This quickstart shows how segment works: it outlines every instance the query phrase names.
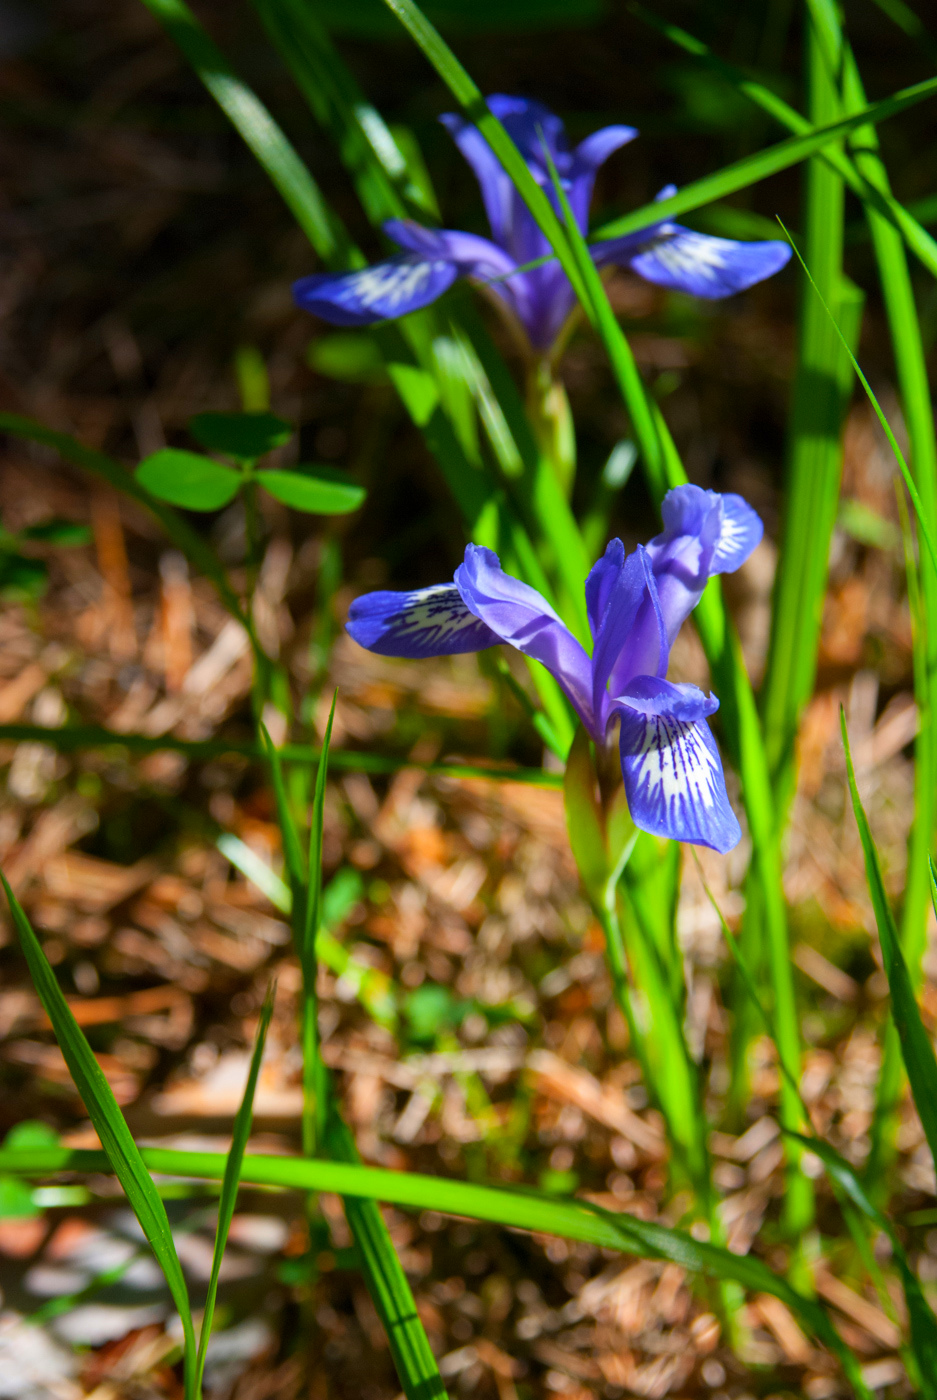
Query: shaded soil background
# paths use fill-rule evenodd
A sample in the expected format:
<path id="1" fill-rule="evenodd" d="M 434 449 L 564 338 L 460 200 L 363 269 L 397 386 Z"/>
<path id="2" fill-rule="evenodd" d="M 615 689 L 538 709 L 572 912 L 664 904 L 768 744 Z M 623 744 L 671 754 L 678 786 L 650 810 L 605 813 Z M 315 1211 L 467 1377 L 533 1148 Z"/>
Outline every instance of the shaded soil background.
<path id="1" fill-rule="evenodd" d="M 321 726 L 323 690 L 340 685 L 336 742 L 427 759 L 452 753 L 540 762 L 538 746 L 497 679 L 472 657 L 418 667 L 367 657 L 340 636 L 324 671 L 316 596 L 326 541 L 338 542 L 343 571 L 331 625 L 361 588 L 434 582 L 449 575 L 463 547 L 458 516 L 419 440 L 383 387 L 340 384 L 309 369 L 306 348 L 323 330 L 292 307 L 289 285 L 316 261 L 265 178 L 141 4 L 64 1 L 0 8 L 0 401 L 132 463 L 165 443 L 183 445 L 194 412 L 237 407 L 233 353 L 256 345 L 269 367 L 274 410 L 299 425 L 298 451 L 348 468 L 370 491 L 361 515 L 323 527 L 270 503 L 262 591 L 267 639 L 281 648 L 309 717 Z M 326 867 L 347 892 L 335 928 L 360 963 L 397 990 L 397 1030 L 374 1027 L 346 982 L 323 972 L 323 1032 L 365 1160 L 418 1170 L 542 1183 L 675 1224 L 686 1202 L 665 1198 L 662 1130 L 611 1002 L 598 933 L 577 888 L 556 794 L 429 778 L 410 768 L 389 781 L 337 776 L 329 791 Z M 273 1042 L 258 1100 L 257 1147 L 297 1150 L 296 970 L 283 921 L 214 848 L 224 828 L 277 864 L 277 837 L 263 774 L 238 759 L 195 765 L 165 752 L 137 762 L 114 750 L 67 757 L 37 743 L 2 746 L 0 856 L 81 1013 L 137 1134 L 165 1142 L 224 1142 L 266 983 L 280 979 Z M 787 879 L 809 1050 L 804 1092 L 834 1143 L 857 1163 L 867 1150 L 883 991 L 855 835 L 845 809 L 836 710 L 846 702 L 865 793 L 896 897 L 902 888 L 914 726 L 909 629 L 890 458 L 862 404 L 847 422 L 844 492 L 888 525 L 875 549 L 837 530 L 817 692 L 806 718 Z M 750 1302 L 742 1357 L 728 1349 L 706 1288 L 670 1266 L 622 1261 L 583 1246 L 387 1212 L 448 1384 L 463 1393 L 514 1396 L 839 1394 L 836 1372 L 770 1298 Z M 6 602 L 0 611 L 0 722 L 84 723 L 192 738 L 249 733 L 249 661 L 208 586 L 188 576 L 145 517 L 49 456 L 8 442 L 0 460 L 0 518 L 11 531 L 56 516 L 90 524 L 91 545 L 48 552 L 50 590 L 35 607 Z M 447 31 L 481 88 L 536 95 L 564 116 L 574 139 L 611 120 L 633 123 L 643 134 L 602 171 L 595 215 L 625 211 L 779 136 L 618 5 L 579 25 L 478 32 L 467 13 Z M 0 1219 L 0 1395 L 178 1395 L 175 1340 L 158 1279 L 140 1258 L 117 1283 L 38 1330 L 19 1319 L 135 1252 L 134 1226 L 106 1179 L 29 1219 Z M 223 1291 L 225 1325 L 210 1373 L 214 1395 L 395 1397 L 398 1388 L 373 1310 L 350 1264 L 339 1202 L 321 1202 L 332 1233 L 308 1231 L 299 1198 L 245 1192 Z M 693 480 L 746 494 L 775 534 L 798 282 L 792 269 L 744 297 L 710 308 L 616 275 L 611 291 L 645 374 L 655 383 Z M 363 34 L 349 5 L 334 9 L 342 52 L 382 114 L 417 131 L 449 226 L 483 229 L 475 183 L 436 120 L 448 97 L 406 39 Z M 0 955 L 0 1130 L 39 1117 L 81 1144 L 89 1132 L 7 929 Z M 712 1140 L 732 1247 L 786 1262 L 777 1230 L 781 1153 L 772 1119 L 778 1076 L 762 1044 L 747 1121 Z M 379 255 L 335 153 L 317 131 L 249 9 L 212 3 L 197 10 L 240 72 L 268 102 L 364 248 Z M 726 1093 L 725 949 L 691 861 L 679 913 L 689 984 L 688 1029 L 717 1119 Z M 785 6 L 673 5 L 668 13 L 735 61 L 766 66 L 790 101 L 799 101 L 799 23 Z M 821 1187 L 821 1290 L 884 1393 L 908 1394 L 894 1326 L 853 1277 L 838 1215 Z M 599 346 L 580 330 L 563 361 L 582 458 L 576 500 L 587 506 L 606 456 L 627 427 Z M 853 3 L 846 18 L 871 100 L 930 75 L 934 64 L 871 4 Z M 931 193 L 937 126 L 927 103 L 881 128 L 894 192 L 907 203 Z M 888 340 L 858 209 L 851 206 L 849 273 L 868 291 L 861 360 L 894 415 Z M 731 586 L 750 665 L 757 676 L 766 643 L 774 548 L 770 538 Z M 910 1108 L 901 1129 L 894 1209 L 903 1220 L 933 1204 L 934 1172 Z M 759 186 L 735 204 L 797 230 L 800 176 L 795 170 Z M 211 1259 L 205 1202 L 176 1201 L 184 1261 L 197 1292 Z M 612 521 L 628 544 L 654 532 L 652 510 L 635 473 Z M 739 918 L 745 849 L 703 866 L 731 921 Z M 937 1280 L 937 1236 L 922 1219 L 908 1233 L 922 1278 Z M 243 535 L 235 510 L 207 526 L 235 566 Z M 705 680 L 704 660 L 689 634 L 674 655 L 680 678 Z M 937 336 L 937 298 L 922 273 L 918 289 L 928 340 Z M 927 982 L 924 1014 L 937 1017 L 937 987 Z"/>

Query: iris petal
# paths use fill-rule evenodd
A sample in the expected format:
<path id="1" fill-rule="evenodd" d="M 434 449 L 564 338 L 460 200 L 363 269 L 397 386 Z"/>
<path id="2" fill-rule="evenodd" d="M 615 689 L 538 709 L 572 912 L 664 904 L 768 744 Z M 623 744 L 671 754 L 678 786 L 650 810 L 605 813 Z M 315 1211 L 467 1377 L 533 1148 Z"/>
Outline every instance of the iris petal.
<path id="1" fill-rule="evenodd" d="M 414 661 L 423 657 L 455 657 L 465 651 L 483 651 L 487 647 L 496 647 L 501 639 L 466 607 L 455 584 L 435 584 L 428 588 L 417 588 L 407 594 L 388 592 L 361 595 L 350 606 L 346 628 L 359 645 L 384 657 L 408 657 Z"/>
<path id="2" fill-rule="evenodd" d="M 722 522 L 718 541 L 710 569 L 712 574 L 732 572 L 742 565 L 762 539 L 764 531 L 763 521 L 741 496 L 734 493 L 723 493 L 721 497 L 722 505 Z"/>
<path id="3" fill-rule="evenodd" d="M 705 718 L 716 709 L 718 702 L 691 685 L 678 685 L 658 678 L 641 676 L 614 703 L 621 716 L 620 753 L 626 793 L 632 817 L 639 828 L 657 835 L 708 846 L 723 853 L 732 849 L 741 838 L 741 830 L 727 797 L 721 759 Z"/>
<path id="4" fill-rule="evenodd" d="M 459 265 L 447 259 L 406 255 L 351 272 L 340 274 L 318 274 L 301 279 L 293 284 L 293 296 L 298 306 L 333 324 L 341 326 L 359 326 L 401 316 L 430 304 L 445 292 L 459 276 Z"/>
<path id="5" fill-rule="evenodd" d="M 782 241 L 741 242 L 705 235 L 674 224 L 665 224 L 649 241 L 645 239 L 639 250 L 626 259 L 631 269 L 647 281 L 706 299 L 719 299 L 735 294 L 776 273 L 790 260 L 791 248 Z"/>
<path id="6" fill-rule="evenodd" d="M 503 571 L 498 558 L 490 549 L 470 544 L 466 548 L 464 561 L 455 572 L 455 582 L 467 607 L 503 641 L 542 663 L 558 680 L 585 725 L 596 736 L 591 701 L 591 662 L 583 648 L 544 598 L 533 588 Z"/>
<path id="7" fill-rule="evenodd" d="M 454 583 L 436 585 L 409 592 L 378 591 L 366 594 L 354 600 L 349 611 L 347 631 L 359 645 L 380 655 L 402 657 L 413 659 L 478 651 L 499 643 L 500 639 L 466 607 Z"/>

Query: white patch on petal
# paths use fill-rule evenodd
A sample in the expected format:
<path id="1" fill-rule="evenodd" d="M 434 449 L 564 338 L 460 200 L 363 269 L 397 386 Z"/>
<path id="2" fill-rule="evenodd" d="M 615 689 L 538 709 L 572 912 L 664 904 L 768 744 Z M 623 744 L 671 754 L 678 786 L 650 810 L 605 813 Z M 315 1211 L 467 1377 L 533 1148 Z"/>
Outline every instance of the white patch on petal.
<path id="1" fill-rule="evenodd" d="M 652 715 L 644 717 L 644 733 L 640 749 L 636 756 L 635 781 L 646 801 L 669 807 L 672 817 L 679 817 L 679 810 L 673 812 L 674 807 L 711 809 L 716 805 L 720 787 L 721 773 L 718 759 L 702 738 L 700 723 L 683 721 L 664 715 Z"/>
<path id="2" fill-rule="evenodd" d="M 675 277 L 699 276 L 718 282 L 718 272 L 727 265 L 725 249 L 730 246 L 726 241 L 684 232 L 676 235 L 666 235 L 653 241 L 642 248 L 640 252 L 652 254 L 660 266 Z"/>
<path id="3" fill-rule="evenodd" d="M 455 586 L 451 584 L 439 584 L 411 593 L 404 609 L 390 620 L 386 636 L 402 642 L 409 640 L 436 649 L 473 629 L 483 629 L 484 625 L 467 608 Z"/>
<path id="4" fill-rule="evenodd" d="M 721 527 L 717 550 L 720 554 L 729 555 L 742 544 L 747 535 L 748 523 L 741 520 L 736 516 L 723 510 Z"/>
<path id="5" fill-rule="evenodd" d="M 397 307 L 409 303 L 421 293 L 434 271 L 445 264 L 423 260 L 410 263 L 380 264 L 366 268 L 349 276 L 345 285 L 346 297 L 364 308 L 371 308 L 380 302 L 383 311 L 390 315 Z"/>

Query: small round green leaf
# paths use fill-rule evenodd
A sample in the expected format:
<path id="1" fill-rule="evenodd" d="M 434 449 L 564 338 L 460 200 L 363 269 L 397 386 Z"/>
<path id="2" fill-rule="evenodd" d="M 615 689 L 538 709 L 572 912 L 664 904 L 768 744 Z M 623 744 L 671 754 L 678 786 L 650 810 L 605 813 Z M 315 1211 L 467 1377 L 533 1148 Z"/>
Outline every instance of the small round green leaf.
<path id="1" fill-rule="evenodd" d="M 357 509 L 365 499 L 366 490 L 349 480 L 345 474 L 333 468 L 309 465 L 290 470 L 262 470 L 256 478 L 276 499 L 298 510 L 318 514 L 343 514 Z"/>
<path id="2" fill-rule="evenodd" d="M 189 423 L 189 432 L 204 447 L 244 461 L 253 461 L 273 449 L 286 443 L 294 434 L 290 424 L 268 412 L 248 413 L 203 413 L 195 416 Z"/>
<path id="3" fill-rule="evenodd" d="M 135 473 L 137 481 L 155 496 L 174 505 L 197 511 L 209 511 L 218 509 L 230 502 L 238 491 L 242 481 L 240 473 L 209 458 L 182 450 L 168 448 L 157 451 L 141 463 Z"/>
<path id="4" fill-rule="evenodd" d="M 387 372 L 379 345 L 370 333 L 361 330 L 329 334 L 312 341 L 307 350 L 306 359 L 308 365 L 321 374 L 338 380 L 355 383 L 387 382 Z"/>
<path id="5" fill-rule="evenodd" d="M 3 1141 L 3 1149 L 29 1149 L 57 1147 L 61 1140 L 57 1132 L 48 1124 L 40 1120 L 23 1120 L 10 1129 Z"/>
<path id="6" fill-rule="evenodd" d="M 37 1216 L 40 1212 L 34 1201 L 32 1189 L 28 1184 L 12 1176 L 0 1176 L 0 1218 L 29 1218 Z"/>

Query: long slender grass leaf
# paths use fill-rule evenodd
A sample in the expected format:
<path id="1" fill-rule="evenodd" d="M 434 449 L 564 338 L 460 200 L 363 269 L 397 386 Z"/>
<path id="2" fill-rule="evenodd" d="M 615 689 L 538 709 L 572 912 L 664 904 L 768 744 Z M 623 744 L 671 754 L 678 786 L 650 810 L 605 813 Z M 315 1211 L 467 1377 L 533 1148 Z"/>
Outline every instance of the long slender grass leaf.
<path id="1" fill-rule="evenodd" d="M 841 727 L 851 799 L 865 860 L 866 877 L 880 939 L 885 970 L 891 993 L 891 1006 L 914 1099 L 928 1144 L 937 1163 L 937 1056 L 920 1016 L 884 883 L 878 856 L 858 790 L 846 726 L 845 712 L 841 709 Z"/>
<path id="2" fill-rule="evenodd" d="M 514 1228 L 551 1234 L 638 1256 L 667 1259 L 693 1272 L 736 1282 L 749 1290 L 769 1293 L 784 1300 L 801 1322 L 839 1357 L 855 1391 L 866 1400 L 872 1395 L 863 1381 L 855 1359 L 835 1332 L 823 1308 L 815 1300 L 804 1297 L 754 1255 L 742 1256 L 672 1228 L 576 1200 L 559 1198 L 523 1188 L 514 1190 L 423 1175 L 369 1168 L 346 1162 L 278 1156 L 245 1155 L 240 1179 L 246 1183 L 335 1192 L 360 1201 L 381 1201 L 418 1210 L 431 1209 Z M 99 1152 L 65 1148 L 0 1149 L 0 1171 L 43 1176 L 62 1170 L 89 1171 L 106 1169 L 106 1158 Z M 154 1171 L 216 1180 L 224 1173 L 225 1157 L 219 1154 L 152 1148 L 144 1149 L 145 1159 Z"/>
<path id="3" fill-rule="evenodd" d="M 808 134 L 792 137 L 736 162 L 713 174 L 691 183 L 669 198 L 647 205 L 603 225 L 590 234 L 590 241 L 621 237 L 663 220 L 671 219 L 761 181 L 808 158 L 864 123 L 876 124 L 937 94 L 937 78 L 916 84 L 862 110 L 821 127 L 814 127 Z"/>
<path id="4" fill-rule="evenodd" d="M 106 1159 L 118 1179 L 163 1272 L 183 1325 L 187 1394 L 191 1400 L 196 1361 L 196 1348 L 190 1300 L 165 1209 L 105 1076 L 70 1009 L 36 935 L 2 872 L 0 877 L 32 980 L 50 1021 L 70 1073 L 104 1149 Z"/>
<path id="5" fill-rule="evenodd" d="M 813 124 L 769 87 L 735 66 L 720 59 L 703 42 L 679 27 L 668 22 L 638 4 L 631 8 L 637 15 L 676 45 L 699 60 L 781 125 L 796 135 L 806 135 L 814 130 Z M 908 246 L 932 275 L 937 276 L 937 241 L 928 233 L 914 213 L 894 198 L 889 189 L 879 188 L 856 158 L 852 159 L 837 146 L 827 145 L 818 154 L 845 182 L 867 207 L 886 219 L 904 238 Z M 863 109 L 867 104 L 864 99 L 857 105 Z"/>
<path id="6" fill-rule="evenodd" d="M 262 165 L 315 249 L 329 266 L 343 267 L 353 260 L 353 248 L 343 228 L 326 202 L 306 166 L 265 107 L 256 96 L 233 72 L 222 54 L 183 0 L 142 0 L 162 24 L 182 51 L 205 86 Z"/>
<path id="7" fill-rule="evenodd" d="M 271 985 L 263 1003 L 244 1092 L 234 1121 L 231 1146 L 226 1161 L 219 1204 L 213 1257 L 200 1332 L 197 1359 L 196 1400 L 200 1400 L 208 1347 L 214 1314 L 221 1267 L 237 1199 L 243 1158 L 252 1127 L 253 1106 L 266 1037 L 273 1011 L 275 986 Z"/>
<path id="8" fill-rule="evenodd" d="M 810 271 L 780 220 L 781 226 L 813 287 L 821 301 L 847 352 L 854 369 L 873 408 L 894 454 L 910 497 L 933 567 L 937 571 L 937 549 L 924 506 L 910 470 L 889 423 L 867 379 L 815 282 Z"/>

